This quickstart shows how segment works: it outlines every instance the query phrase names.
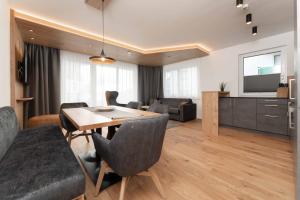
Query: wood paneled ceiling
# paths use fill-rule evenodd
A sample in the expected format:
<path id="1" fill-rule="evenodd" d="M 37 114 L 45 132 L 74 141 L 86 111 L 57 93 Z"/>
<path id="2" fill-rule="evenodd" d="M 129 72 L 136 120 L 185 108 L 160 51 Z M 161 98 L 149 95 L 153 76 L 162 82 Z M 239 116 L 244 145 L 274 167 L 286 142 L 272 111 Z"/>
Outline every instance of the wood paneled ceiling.
<path id="1" fill-rule="evenodd" d="M 101 48 L 101 36 L 97 37 L 68 27 L 64 27 L 42 20 L 16 13 L 15 16 L 17 24 L 23 38 L 24 42 L 32 43 L 61 49 L 90 55 L 96 55 L 100 54 Z M 136 49 L 125 45 L 115 44 L 110 41 L 106 41 L 105 47 L 105 51 L 107 55 L 114 58 L 119 61 L 151 66 L 160 66 L 195 58 L 202 57 L 208 55 L 208 52 L 196 46 L 192 46 L 176 47 L 168 49 L 157 50 L 154 52 L 149 51 L 145 52 L 137 48 Z"/>

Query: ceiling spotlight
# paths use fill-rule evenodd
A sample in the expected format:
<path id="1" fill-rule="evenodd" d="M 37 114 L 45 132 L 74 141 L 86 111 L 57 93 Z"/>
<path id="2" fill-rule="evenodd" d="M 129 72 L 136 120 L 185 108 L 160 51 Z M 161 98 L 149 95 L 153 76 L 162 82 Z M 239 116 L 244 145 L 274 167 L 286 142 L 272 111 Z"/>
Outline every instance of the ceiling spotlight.
<path id="1" fill-rule="evenodd" d="M 243 5 L 243 0 L 236 0 L 236 6 L 237 8 L 241 8 Z"/>
<path id="2" fill-rule="evenodd" d="M 253 36 L 257 35 L 258 31 L 257 26 L 253 26 L 255 27 L 252 27 L 252 34 Z"/>
<path id="3" fill-rule="evenodd" d="M 34 40 L 36 38 L 32 37 L 31 36 L 30 40 Z"/>
<path id="4" fill-rule="evenodd" d="M 131 53 L 133 52 L 129 51 L 127 52 L 128 56 L 131 56 L 133 54 Z"/>
<path id="5" fill-rule="evenodd" d="M 31 29 L 27 31 L 32 32 L 34 31 Z"/>
<path id="6" fill-rule="evenodd" d="M 252 14 L 250 13 L 246 15 L 246 24 L 248 24 L 248 25 L 252 23 Z"/>

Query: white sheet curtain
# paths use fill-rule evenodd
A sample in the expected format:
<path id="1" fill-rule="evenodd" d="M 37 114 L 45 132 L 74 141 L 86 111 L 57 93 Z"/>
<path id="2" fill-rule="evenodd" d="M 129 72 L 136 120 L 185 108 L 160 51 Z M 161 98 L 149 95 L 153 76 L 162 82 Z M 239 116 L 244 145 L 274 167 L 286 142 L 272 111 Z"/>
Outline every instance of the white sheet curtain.
<path id="1" fill-rule="evenodd" d="M 61 51 L 61 103 L 70 102 L 77 102 L 84 101 L 90 106 L 106 105 L 105 91 L 110 90 L 118 91 L 119 93 L 118 101 L 121 103 L 127 103 L 130 101 L 137 101 L 137 65 L 119 62 L 108 65 L 97 65 L 89 63 L 89 56 L 66 51 Z"/>
<path id="2" fill-rule="evenodd" d="M 198 66 L 193 62 L 181 62 L 183 63 L 178 63 L 167 65 L 163 67 L 164 81 L 164 95 L 165 97 L 174 98 L 188 98 L 197 99 L 199 95 L 198 92 L 199 78 L 198 80 L 199 75 Z"/>

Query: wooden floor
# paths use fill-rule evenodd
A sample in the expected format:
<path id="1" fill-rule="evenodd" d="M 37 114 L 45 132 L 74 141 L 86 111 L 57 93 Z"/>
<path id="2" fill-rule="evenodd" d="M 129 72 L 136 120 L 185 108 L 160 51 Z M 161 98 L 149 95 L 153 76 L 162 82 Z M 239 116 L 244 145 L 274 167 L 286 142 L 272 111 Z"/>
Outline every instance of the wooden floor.
<path id="1" fill-rule="evenodd" d="M 167 130 L 164 146 L 164 151 L 159 162 L 155 167 L 161 179 L 168 200 L 291 200 L 295 199 L 294 192 L 294 176 L 292 147 L 288 138 L 269 135 L 239 129 L 221 128 L 219 137 L 210 137 L 201 131 L 201 121 L 192 121 Z M 162 199 L 150 178 L 146 177 L 134 177 L 130 182 L 126 189 L 125 200 L 151 200 Z M 92 199 L 105 200 L 117 200 L 121 184 L 117 184 L 104 191 L 97 197 L 93 196 L 94 186 L 87 177 L 86 186 L 86 196 L 88 200 Z M 93 146 L 92 142 L 88 145 L 84 137 L 73 140 L 72 147 L 75 153 L 85 152 Z"/>

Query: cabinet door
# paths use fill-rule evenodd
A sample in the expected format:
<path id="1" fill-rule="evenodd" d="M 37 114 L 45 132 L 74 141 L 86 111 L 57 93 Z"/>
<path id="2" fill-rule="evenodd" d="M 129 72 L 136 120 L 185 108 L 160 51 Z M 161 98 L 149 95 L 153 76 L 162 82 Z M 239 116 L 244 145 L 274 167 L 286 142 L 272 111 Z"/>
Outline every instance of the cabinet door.
<path id="1" fill-rule="evenodd" d="M 233 124 L 233 113 L 232 98 L 220 98 L 219 101 L 219 124 L 221 125 L 225 125 L 232 126 Z"/>
<path id="2" fill-rule="evenodd" d="M 233 126 L 250 129 L 256 129 L 256 119 L 257 115 L 256 110 L 256 99 L 254 98 L 234 98 L 233 101 Z"/>

